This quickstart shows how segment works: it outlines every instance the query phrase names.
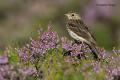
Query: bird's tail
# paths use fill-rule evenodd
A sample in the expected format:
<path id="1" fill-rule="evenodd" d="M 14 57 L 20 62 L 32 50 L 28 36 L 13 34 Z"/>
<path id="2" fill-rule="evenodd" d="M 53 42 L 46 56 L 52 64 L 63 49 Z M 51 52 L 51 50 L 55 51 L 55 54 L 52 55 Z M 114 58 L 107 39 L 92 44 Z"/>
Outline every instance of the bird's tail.
<path id="1" fill-rule="evenodd" d="M 90 44 L 92 45 L 88 45 L 91 50 L 93 54 L 95 59 L 99 59 L 99 55 L 98 57 L 99 52 L 94 44 Z"/>

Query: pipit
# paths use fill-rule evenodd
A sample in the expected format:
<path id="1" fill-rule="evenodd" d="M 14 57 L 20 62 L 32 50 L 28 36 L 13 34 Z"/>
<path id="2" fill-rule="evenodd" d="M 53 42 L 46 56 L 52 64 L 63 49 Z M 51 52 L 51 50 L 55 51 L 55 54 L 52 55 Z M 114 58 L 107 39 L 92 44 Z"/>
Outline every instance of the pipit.
<path id="1" fill-rule="evenodd" d="M 91 33 L 87 26 L 82 20 L 78 14 L 74 13 L 67 13 L 66 15 L 65 13 L 66 19 L 66 24 L 67 30 L 70 36 L 75 40 L 79 42 L 81 42 L 87 44 L 91 50 L 93 54 L 95 59 L 98 59 L 98 53 L 99 53 L 96 47 L 96 41 L 94 37 Z"/>

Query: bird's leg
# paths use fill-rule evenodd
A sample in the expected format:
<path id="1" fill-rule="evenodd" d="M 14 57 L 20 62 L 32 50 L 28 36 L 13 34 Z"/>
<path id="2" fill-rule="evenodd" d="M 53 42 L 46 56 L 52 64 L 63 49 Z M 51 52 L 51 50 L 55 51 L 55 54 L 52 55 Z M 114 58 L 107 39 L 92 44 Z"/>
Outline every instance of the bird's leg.
<path id="1" fill-rule="evenodd" d="M 81 44 L 84 44 L 83 40 L 82 42 L 81 40 Z"/>

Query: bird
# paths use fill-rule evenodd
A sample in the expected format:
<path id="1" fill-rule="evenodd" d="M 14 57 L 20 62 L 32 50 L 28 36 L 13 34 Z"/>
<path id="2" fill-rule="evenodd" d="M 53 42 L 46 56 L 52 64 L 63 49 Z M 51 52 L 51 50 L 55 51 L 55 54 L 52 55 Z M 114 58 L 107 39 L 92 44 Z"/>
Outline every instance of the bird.
<path id="1" fill-rule="evenodd" d="M 65 14 L 66 18 L 66 27 L 69 34 L 75 41 L 81 42 L 87 44 L 91 50 L 93 54 L 95 59 L 96 59 L 100 58 L 98 56 L 99 53 L 96 47 L 96 41 L 94 37 L 86 24 L 84 23 L 79 15 L 79 14 L 72 12 L 73 13 L 69 13 Z"/>

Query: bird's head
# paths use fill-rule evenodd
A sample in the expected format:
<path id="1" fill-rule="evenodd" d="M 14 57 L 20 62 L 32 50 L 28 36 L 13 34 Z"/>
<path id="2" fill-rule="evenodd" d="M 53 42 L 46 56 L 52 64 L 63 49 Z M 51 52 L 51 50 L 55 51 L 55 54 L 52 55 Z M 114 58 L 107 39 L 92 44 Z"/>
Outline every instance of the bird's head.
<path id="1" fill-rule="evenodd" d="M 80 14 L 74 13 L 68 13 L 64 15 L 68 18 L 67 19 L 71 20 L 72 19 L 77 20 L 81 19 L 79 15 Z"/>

